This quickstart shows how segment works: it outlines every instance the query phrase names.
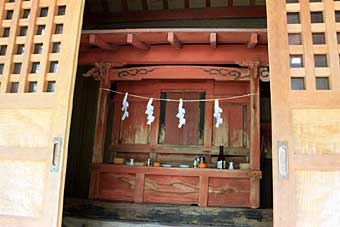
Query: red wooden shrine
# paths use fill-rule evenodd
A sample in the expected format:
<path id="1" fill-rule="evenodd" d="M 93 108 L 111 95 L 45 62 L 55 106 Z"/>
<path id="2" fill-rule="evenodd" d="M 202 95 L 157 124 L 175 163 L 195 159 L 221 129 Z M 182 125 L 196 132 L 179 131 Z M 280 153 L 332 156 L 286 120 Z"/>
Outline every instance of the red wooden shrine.
<path id="1" fill-rule="evenodd" d="M 108 89 L 115 83 L 115 89 L 120 92 L 140 95 L 146 97 L 180 99 L 209 99 L 233 97 L 238 98 L 221 101 L 223 124 L 218 128 L 214 128 L 213 102 L 201 102 L 185 103 L 187 124 L 180 129 L 177 127 L 178 121 L 176 117 L 178 103 L 172 102 L 154 101 L 154 114 L 156 119 L 151 126 L 147 126 L 145 111 L 147 100 L 129 97 L 129 116 L 125 121 L 121 121 L 121 106 L 123 95 L 113 95 L 113 116 L 110 152 L 114 158 L 133 159 L 137 162 L 144 162 L 149 158 L 164 164 L 170 164 L 175 167 L 155 167 L 116 165 L 109 163 L 103 163 L 104 145 L 108 118 L 109 92 L 105 90 L 100 90 L 90 190 L 90 198 L 117 201 L 186 204 L 196 204 L 204 206 L 250 207 L 257 208 L 259 204 L 260 158 L 259 135 L 259 67 L 267 64 L 265 30 L 199 30 L 195 31 L 191 30 L 171 31 L 160 30 L 156 31 L 126 30 L 106 32 L 95 31 L 83 34 L 79 64 L 87 64 L 95 62 L 95 67 L 86 74 L 101 80 L 101 87 Z M 226 161 L 233 161 L 236 168 L 232 170 L 219 170 L 215 168 L 219 145 L 225 146 Z M 194 158 L 199 155 L 205 155 L 208 165 L 207 169 L 187 168 L 179 168 L 178 164 L 187 164 L 191 166 Z M 250 169 L 239 169 L 239 163 L 250 163 Z"/>

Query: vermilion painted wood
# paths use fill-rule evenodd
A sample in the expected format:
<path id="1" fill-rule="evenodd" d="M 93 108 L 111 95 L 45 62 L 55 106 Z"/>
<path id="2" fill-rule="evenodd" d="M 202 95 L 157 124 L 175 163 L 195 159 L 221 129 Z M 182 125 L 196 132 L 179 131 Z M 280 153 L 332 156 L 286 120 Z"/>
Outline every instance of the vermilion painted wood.
<path id="1" fill-rule="evenodd" d="M 213 66 L 147 66 L 145 67 L 140 67 L 117 69 L 110 69 L 110 80 L 115 81 L 127 81 L 125 80 L 137 81 L 145 79 L 203 79 L 205 80 L 210 79 L 218 81 L 250 81 L 250 70 L 242 68 L 223 67 Z"/>
<path id="2" fill-rule="evenodd" d="M 145 179 L 144 197 L 143 200 L 145 202 L 160 203 L 185 204 L 189 205 L 192 204 L 197 204 L 199 195 L 199 177 L 187 176 L 183 176 L 147 175 Z"/>
<path id="3" fill-rule="evenodd" d="M 112 45 L 107 43 L 107 42 L 103 40 L 97 35 L 92 34 L 90 35 L 89 36 L 89 44 L 95 46 L 96 46 L 102 49 L 109 50 L 115 50 L 115 46 Z"/>
<path id="4" fill-rule="evenodd" d="M 160 154 L 195 154 L 200 155 L 198 154 L 205 155 L 218 155 L 219 151 L 218 145 L 216 146 L 185 146 L 185 147 L 178 145 L 170 145 L 148 144 L 134 144 L 130 145 L 126 144 L 112 144 L 110 150 L 114 152 L 137 153 L 150 153 L 154 152 Z M 224 153 L 227 155 L 249 155 L 249 148 L 237 148 L 229 147 Z"/>
<path id="5" fill-rule="evenodd" d="M 261 171 L 243 170 L 221 170 L 212 168 L 212 169 L 208 168 L 204 169 L 194 168 L 165 168 L 161 167 L 131 166 L 122 165 L 102 164 L 92 164 L 92 170 L 101 173 L 109 172 L 120 173 L 132 173 L 134 174 L 139 173 L 143 173 L 146 175 L 151 174 L 158 175 L 181 176 L 205 176 L 221 178 L 249 178 L 253 176 L 257 177 L 257 178 L 261 177 Z"/>
<path id="6" fill-rule="evenodd" d="M 99 91 L 97 109 L 96 125 L 95 132 L 93 149 L 93 153 L 92 162 L 95 163 L 101 163 L 103 160 L 104 154 L 105 138 L 107 126 L 108 102 L 108 98 L 109 98 L 106 91 L 100 90 Z M 107 70 L 105 79 L 101 80 L 100 84 L 101 88 L 106 88 L 106 89 L 110 88 L 111 83 L 108 77 L 109 70 Z"/>
<path id="7" fill-rule="evenodd" d="M 254 6 L 250 7 L 239 7 L 217 8 L 194 9 L 176 10 L 141 11 L 131 12 L 132 11 L 116 14 L 97 14 L 93 13 L 85 14 L 84 23 L 87 24 L 91 24 L 112 23 L 116 22 L 143 21 L 166 20 L 194 19 L 201 19 L 236 18 L 262 18 L 266 17 L 266 8 L 263 6 Z"/>
<path id="8" fill-rule="evenodd" d="M 81 52 L 79 58 L 79 65 L 91 65 L 96 62 L 114 62 L 122 64 L 143 65 L 154 64 L 159 65 L 161 64 L 168 65 L 207 64 L 237 64 L 244 61 L 249 61 L 253 60 L 260 61 L 263 65 L 267 65 L 268 63 L 267 45 L 259 45 L 254 48 L 248 48 L 244 45 L 219 45 L 218 48 L 211 48 L 210 45 L 184 45 L 180 52 L 169 45 L 158 45 L 156 46 L 151 46 L 149 50 L 141 50 L 134 47 L 120 47 L 115 51 L 105 51 L 101 49 Z"/>
<path id="9" fill-rule="evenodd" d="M 99 184 L 99 189 L 97 194 L 99 199 L 103 199 L 123 201 L 134 201 L 138 202 L 138 199 L 134 200 L 135 198 L 135 193 L 137 186 L 136 180 L 136 176 L 135 174 L 125 173 L 118 173 L 120 174 L 112 173 L 102 173 L 101 175 L 100 173 Z M 139 188 L 138 193 L 140 193 L 143 191 Z"/>
<path id="10" fill-rule="evenodd" d="M 241 105 L 229 105 L 229 115 L 228 126 L 229 126 L 228 133 L 229 131 L 228 139 L 229 137 L 228 143 L 230 147 L 243 147 L 243 137 L 246 136 L 248 141 L 248 135 L 243 130 L 243 106 Z M 248 125 L 251 123 L 247 121 L 246 124 Z"/>
<path id="11" fill-rule="evenodd" d="M 136 175 L 136 187 L 134 197 L 134 202 L 141 203 L 143 202 L 144 193 L 145 183 L 145 175 L 143 173 L 139 173 L 137 174 Z"/>
<path id="12" fill-rule="evenodd" d="M 185 29 L 170 29 L 138 29 L 104 30 L 84 30 L 81 39 L 81 48 L 87 48 L 91 47 L 90 36 L 94 35 L 107 43 L 110 43 L 114 45 L 126 45 L 128 36 L 132 32 L 137 39 L 149 45 L 169 44 L 169 35 L 174 34 L 178 42 L 182 44 L 206 44 L 210 45 L 213 43 L 221 45 L 224 44 L 244 44 L 245 46 L 248 44 L 252 34 L 257 36 L 257 44 L 267 44 L 267 34 L 266 29 Z"/>
<path id="13" fill-rule="evenodd" d="M 113 139 L 112 145 L 113 151 L 124 152 L 130 152 L 135 151 L 138 153 L 157 152 L 156 153 L 162 152 L 162 148 L 156 145 L 158 142 L 158 134 L 149 134 L 144 111 L 147 101 L 142 99 L 131 97 L 128 100 L 130 104 L 129 111 L 130 116 L 125 121 L 120 121 L 120 109 L 123 96 L 115 96 L 114 106 L 117 111 L 114 114 L 114 120 L 117 130 L 113 130 Z M 204 91 L 208 94 L 217 94 L 208 96 L 211 98 L 217 98 L 247 94 L 249 91 L 249 82 L 217 82 L 213 83 L 210 81 L 190 81 L 179 83 L 176 81 L 164 82 L 155 80 L 151 83 L 145 80 L 132 83 L 124 82 L 119 82 L 117 86 L 118 91 L 147 96 L 151 97 L 150 93 L 158 94 L 153 97 L 158 97 L 162 91 L 181 91 L 189 89 L 197 95 L 191 96 L 187 93 L 178 93 L 170 92 L 168 98 L 175 99 L 199 99 L 199 93 L 194 90 L 199 89 L 198 91 Z M 233 147 L 243 147 L 243 137 L 247 137 L 246 141 L 249 141 L 249 131 L 243 131 L 243 105 L 249 106 L 249 96 L 241 99 L 229 100 L 221 101 L 220 104 L 224 111 L 222 115 L 224 122 L 219 130 L 213 127 L 214 120 L 212 116 L 213 103 L 206 103 L 205 111 L 210 114 L 205 116 L 206 125 L 205 132 L 205 137 L 214 138 L 214 146 L 224 145 L 229 149 Z M 198 123 L 199 121 L 198 103 L 183 103 L 187 111 L 186 118 L 188 123 L 181 129 L 177 128 L 178 120 L 175 116 L 178 110 L 178 104 L 170 102 L 166 105 L 164 136 L 165 134 L 165 141 L 160 143 L 171 144 L 199 145 L 198 139 L 199 135 Z M 206 144 L 202 144 L 202 147 L 197 147 L 197 153 L 201 153 L 202 151 L 211 146 L 211 138 Z M 138 148 L 137 144 L 147 144 L 147 141 L 155 141 L 155 145 L 151 147 L 146 145 Z M 159 119 L 160 111 L 154 111 L 155 119 Z M 168 154 L 173 154 L 171 147 L 167 147 Z M 248 116 L 246 124 L 248 128 L 250 124 L 250 119 Z M 190 138 L 183 138 L 182 134 L 190 135 Z M 159 105 L 159 100 L 153 102 Z M 191 133 L 184 133 L 187 129 Z M 120 156 L 126 158 L 131 155 Z M 119 139 L 116 138 L 119 130 Z M 152 68 L 146 68 L 146 70 L 152 70 Z M 144 156 L 139 156 L 139 158 L 144 158 Z M 142 159 L 138 161 L 143 161 L 146 159 Z M 211 135 L 213 130 L 214 136 Z M 176 149 L 181 150 L 178 146 Z M 136 155 L 135 159 L 139 160 Z M 179 153 L 173 156 L 179 155 Z"/>
<path id="14" fill-rule="evenodd" d="M 208 206 L 225 206 L 226 204 L 231 207 L 249 206 L 249 196 L 250 188 L 249 179 L 242 179 L 234 180 L 236 179 L 231 179 L 209 178 L 209 183 Z"/>
<path id="15" fill-rule="evenodd" d="M 98 178 L 92 182 L 99 181 L 96 194 L 98 199 L 105 199 L 115 201 L 123 200 L 127 201 L 161 203 L 186 204 L 198 204 L 201 206 L 210 206 L 249 207 L 250 189 L 250 180 L 260 181 L 261 171 L 231 170 L 203 169 L 194 169 L 151 167 L 139 167 L 119 165 L 99 164 L 94 164 L 92 167 Z"/>
<path id="16" fill-rule="evenodd" d="M 199 103 L 197 102 L 188 103 L 184 103 L 183 108 L 186 110 L 185 117 L 187 120 L 186 124 L 182 128 L 178 128 L 178 119 L 176 115 L 178 111 L 178 103 L 174 102 L 169 102 L 166 104 L 165 123 L 165 137 L 164 144 L 183 145 L 199 145 Z M 172 99 L 199 99 L 199 92 L 192 93 L 180 92 L 168 92 L 167 98 Z"/>
<path id="17" fill-rule="evenodd" d="M 200 176 L 200 183 L 199 181 L 200 186 L 199 190 L 200 190 L 199 196 L 199 200 L 198 202 L 199 206 L 204 207 L 206 207 L 208 204 L 208 193 L 209 189 L 208 184 L 209 186 L 209 177 L 207 176 Z"/>
<path id="18" fill-rule="evenodd" d="M 251 93 L 256 94 L 251 97 L 250 114 L 252 125 L 250 128 L 250 150 L 252 151 L 250 154 L 250 169 L 255 170 L 260 169 L 260 114 L 260 98 L 258 72 L 258 68 L 259 64 L 260 63 L 256 62 L 248 65 L 251 71 L 251 77 L 253 78 L 250 82 L 250 89 Z M 251 186 L 250 201 L 250 205 L 252 208 L 256 208 L 260 206 L 259 191 L 260 191 L 259 182 L 254 180 L 250 181 Z"/>

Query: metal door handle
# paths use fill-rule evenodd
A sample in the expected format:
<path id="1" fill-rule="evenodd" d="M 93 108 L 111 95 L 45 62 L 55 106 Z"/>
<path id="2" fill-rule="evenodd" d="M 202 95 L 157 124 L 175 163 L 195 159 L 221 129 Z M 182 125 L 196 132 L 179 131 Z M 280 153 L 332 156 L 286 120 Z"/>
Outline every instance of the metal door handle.
<path id="1" fill-rule="evenodd" d="M 53 172 L 58 172 L 59 168 L 60 160 L 62 145 L 62 137 L 54 137 L 53 142 L 53 155 L 51 165 L 50 171 Z"/>
<path id="2" fill-rule="evenodd" d="M 288 142 L 286 141 L 279 141 L 277 145 L 278 155 L 278 163 L 279 175 L 283 178 L 288 178 Z"/>

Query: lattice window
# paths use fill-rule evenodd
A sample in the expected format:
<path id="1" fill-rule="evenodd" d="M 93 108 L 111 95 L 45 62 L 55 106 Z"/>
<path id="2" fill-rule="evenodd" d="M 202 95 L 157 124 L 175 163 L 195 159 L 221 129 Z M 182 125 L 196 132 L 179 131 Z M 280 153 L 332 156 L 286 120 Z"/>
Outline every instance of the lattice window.
<path id="1" fill-rule="evenodd" d="M 31 93 L 54 92 L 57 84 L 61 65 L 59 65 L 60 56 L 62 52 L 63 27 L 66 14 L 67 13 L 66 0 L 36 0 L 32 1 L 24 0 L 4 0 L 0 2 L 0 52 L 0 93 Z"/>
<path id="2" fill-rule="evenodd" d="M 336 77 L 339 70 L 340 34 L 340 1 L 326 0 L 286 0 L 287 25 L 290 60 L 291 90 L 331 90 L 334 84 L 332 78 Z"/>

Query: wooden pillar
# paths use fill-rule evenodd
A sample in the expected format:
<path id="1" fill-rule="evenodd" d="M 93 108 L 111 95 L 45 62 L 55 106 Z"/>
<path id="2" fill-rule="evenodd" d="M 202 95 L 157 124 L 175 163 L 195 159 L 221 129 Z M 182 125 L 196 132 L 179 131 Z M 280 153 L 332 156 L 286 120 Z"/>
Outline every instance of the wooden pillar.
<path id="1" fill-rule="evenodd" d="M 92 163 L 103 163 L 104 159 L 105 143 L 107 124 L 108 104 L 109 92 L 102 89 L 110 89 L 111 84 L 110 77 L 109 72 L 110 74 L 110 69 L 113 65 L 109 63 L 96 63 L 94 68 L 88 72 L 83 76 L 91 76 L 100 81 L 100 87 L 98 96 L 97 109 L 96 123 L 95 130 L 94 143 L 93 148 Z"/>
<path id="2" fill-rule="evenodd" d="M 259 88 L 259 75 L 258 71 L 259 63 L 255 62 L 251 64 L 250 63 L 249 67 L 251 71 L 250 92 L 254 94 L 251 98 L 250 106 L 251 112 L 251 122 L 252 128 L 251 126 L 250 141 L 250 166 L 251 170 L 260 170 L 260 110 L 259 95 L 260 97 Z M 252 177 L 250 180 L 250 207 L 254 208 L 258 208 L 260 205 L 260 179 L 257 177 Z"/>
<path id="3" fill-rule="evenodd" d="M 250 93 L 254 94 L 250 97 L 250 113 L 251 121 L 250 126 L 251 124 L 250 135 L 250 169 L 254 171 L 256 170 L 260 170 L 260 110 L 259 95 L 260 97 L 259 88 L 259 70 L 258 70 L 260 63 L 259 61 L 251 61 L 245 62 L 240 63 L 241 66 L 245 66 L 249 68 L 251 73 L 250 88 Z M 260 197 L 259 199 L 260 191 L 260 183 L 259 185 L 260 177 L 258 176 L 250 176 L 250 208 L 258 208 L 260 204 Z"/>

